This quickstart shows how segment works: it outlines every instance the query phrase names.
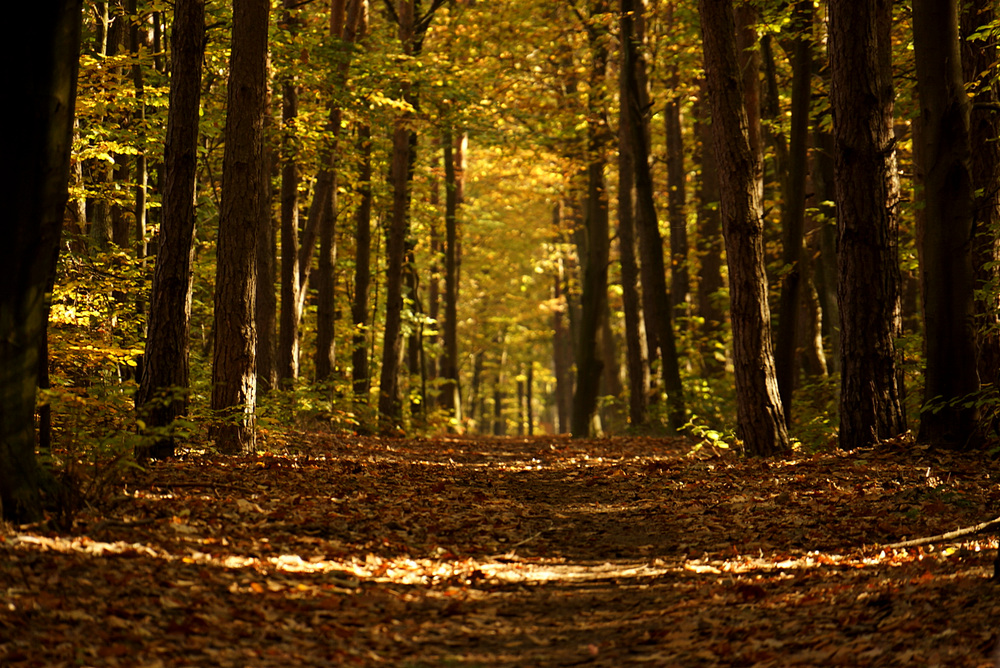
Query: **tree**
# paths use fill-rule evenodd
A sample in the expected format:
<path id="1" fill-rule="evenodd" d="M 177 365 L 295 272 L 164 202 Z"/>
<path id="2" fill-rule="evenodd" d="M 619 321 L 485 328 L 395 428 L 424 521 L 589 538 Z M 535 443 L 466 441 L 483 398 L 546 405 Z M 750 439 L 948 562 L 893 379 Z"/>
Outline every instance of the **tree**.
<path id="1" fill-rule="evenodd" d="M 256 236 L 262 223 L 260 201 L 264 193 L 262 162 L 263 123 L 266 95 L 266 73 L 269 0 L 245 0 L 234 5 L 222 186 L 222 207 L 220 211 L 215 294 L 215 347 L 213 363 L 212 409 L 219 414 L 213 433 L 218 450 L 230 454 L 253 451 L 254 443 L 254 414 L 256 397 L 255 330 L 254 308 L 256 284 Z"/>
<path id="2" fill-rule="evenodd" d="M 441 403 L 459 425 L 462 417 L 461 394 L 458 367 L 458 322 L 459 273 L 460 257 L 458 214 L 464 195 L 465 150 L 467 138 L 464 132 L 455 140 L 450 132 L 446 132 L 443 141 L 443 155 L 445 174 L 446 200 L 445 223 L 445 282 L 444 349 L 442 374 L 444 381 L 441 391 Z"/>
<path id="3" fill-rule="evenodd" d="M 758 456 L 768 456 L 787 451 L 789 443 L 775 376 L 763 255 L 763 231 L 759 155 L 751 147 L 735 43 L 735 22 L 731 0 L 699 0 L 701 18 L 708 99 L 713 121 L 714 145 L 719 174 L 722 222 L 729 268 L 737 409 L 737 435 L 748 453 Z"/>
<path id="4" fill-rule="evenodd" d="M 641 56 L 633 30 L 634 12 L 622 16 L 622 41 L 625 64 L 620 75 L 624 77 L 627 96 L 620 102 L 628 117 L 627 124 L 635 173 L 636 203 L 636 222 L 641 260 L 640 270 L 643 287 L 643 301 L 647 314 L 647 331 L 651 324 L 656 336 L 649 336 L 659 349 L 660 369 L 663 388 L 667 393 L 668 425 L 671 430 L 678 432 L 686 422 L 683 393 L 673 327 L 672 303 L 666 284 L 666 269 L 663 257 L 663 246 L 653 194 L 653 184 L 649 161 L 649 150 L 643 110 L 644 93 L 640 84 Z M 648 356 L 653 359 L 653 350 L 649 349 Z"/>
<path id="5" fill-rule="evenodd" d="M 46 335 L 46 289 L 54 275 L 67 193 L 80 37 L 81 3 L 73 0 L 22 5 L 11 10 L 21 39 L 5 41 L 2 51 L 6 62 L 18 64 L 5 70 L 3 85 L 7 91 L 18 91 L 18 103 L 9 107 L 8 118 L 17 129 L 7 138 L 7 157 L 0 167 L 0 183 L 8 206 L 3 230 L 5 242 L 0 247 L 0 442 L 0 516 L 15 523 L 40 520 L 42 512 L 40 489 L 44 475 L 36 460 L 34 418 L 39 359 Z"/>
<path id="6" fill-rule="evenodd" d="M 191 310 L 191 261 L 195 222 L 194 196 L 196 172 L 202 61 L 205 41 L 204 0 L 177 0 L 172 31 L 170 101 L 164 157 L 165 175 L 158 249 L 151 290 L 147 337 L 144 356 L 144 371 L 135 400 L 140 416 L 148 427 L 166 427 L 178 416 L 186 412 L 189 381 L 189 337 Z M 169 436 L 160 440 L 148 454 L 158 458 L 173 455 L 173 441 Z"/>
<path id="7" fill-rule="evenodd" d="M 608 132 L 603 103 L 608 56 L 607 47 L 601 31 L 593 25 L 586 25 L 592 52 L 587 125 L 587 182 L 586 209 L 583 233 L 585 237 L 581 303 L 581 315 L 576 344 L 577 381 L 571 417 L 571 431 L 574 437 L 585 437 L 591 434 L 591 424 L 596 410 L 601 376 L 605 363 L 600 352 L 599 335 L 602 319 L 606 317 L 609 246 L 609 227 L 608 204 L 604 172 L 607 164 L 606 148 Z M 606 13 L 608 9 L 606 2 L 599 0 L 593 5 L 590 18 Z"/>
<path id="8" fill-rule="evenodd" d="M 913 0 L 913 24 L 917 82 L 921 111 L 921 140 L 925 154 L 924 199 L 925 221 L 922 260 L 926 361 L 924 403 L 918 436 L 919 440 L 955 449 L 970 446 L 980 418 L 972 396 L 979 390 L 974 323 L 973 224 L 973 184 L 970 159 L 970 107 L 963 80 L 959 44 L 958 0 Z"/>
<path id="9" fill-rule="evenodd" d="M 897 240 L 899 192 L 894 145 L 890 40 L 891 0 L 831 0 L 829 10 L 829 51 L 835 152 L 835 175 L 838 234 L 838 298 L 841 320 L 841 343 L 840 444 L 845 450 L 860 447 L 904 433 L 906 423 L 902 400 L 904 390 L 896 364 L 895 338 L 900 334 L 900 297 Z"/>

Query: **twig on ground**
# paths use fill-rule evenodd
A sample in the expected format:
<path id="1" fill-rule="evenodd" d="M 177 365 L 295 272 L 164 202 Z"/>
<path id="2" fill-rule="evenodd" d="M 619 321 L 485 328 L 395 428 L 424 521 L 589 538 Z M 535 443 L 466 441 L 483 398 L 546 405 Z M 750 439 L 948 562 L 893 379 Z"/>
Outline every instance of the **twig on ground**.
<path id="1" fill-rule="evenodd" d="M 904 541 L 891 544 L 882 545 L 881 547 L 891 549 L 913 547 L 938 542 L 950 540 L 982 532 L 995 526 L 1000 525 L 1000 516 L 995 519 L 972 526 L 937 535 Z"/>

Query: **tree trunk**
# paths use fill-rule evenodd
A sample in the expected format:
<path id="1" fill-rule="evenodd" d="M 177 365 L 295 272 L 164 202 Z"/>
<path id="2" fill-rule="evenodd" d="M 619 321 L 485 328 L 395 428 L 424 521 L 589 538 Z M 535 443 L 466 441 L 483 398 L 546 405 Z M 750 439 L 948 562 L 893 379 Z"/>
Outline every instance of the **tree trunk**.
<path id="1" fill-rule="evenodd" d="M 701 348 L 702 369 L 708 376 L 720 376 L 725 370 L 724 348 L 722 341 L 726 316 L 726 301 L 721 292 L 725 287 L 722 274 L 723 256 L 723 243 L 719 203 L 720 197 L 719 193 L 718 174 L 712 142 L 711 124 L 708 111 L 706 86 L 702 80 L 700 96 L 697 105 L 695 130 L 699 145 L 698 154 L 701 168 L 697 194 L 698 206 L 698 229 L 697 248 L 700 261 L 697 292 L 698 312 L 703 321 L 699 344 Z"/>
<path id="2" fill-rule="evenodd" d="M 223 171 L 216 272 L 212 408 L 218 419 L 212 431 L 218 450 L 226 454 L 249 453 L 255 448 L 254 415 L 256 396 L 256 334 L 254 312 L 256 284 L 256 237 L 264 221 L 260 220 L 260 200 L 263 196 L 262 169 L 263 119 L 265 111 L 267 43 L 269 0 L 245 0 L 234 5 Z"/>
<path id="3" fill-rule="evenodd" d="M 571 372 L 572 358 L 572 337 L 566 323 L 569 302 L 565 287 L 566 280 L 563 259 L 558 258 L 558 272 L 553 278 L 553 301 L 556 305 L 553 311 L 553 364 L 555 380 L 555 400 L 559 434 L 570 433 L 570 417 L 572 410 L 572 376 Z M 561 205 L 555 205 L 554 216 L 558 230 L 561 217 Z"/>
<path id="4" fill-rule="evenodd" d="M 788 451 L 789 443 L 775 377 L 763 253 L 763 229 L 759 156 L 751 147 L 735 43 L 735 23 L 731 0 L 700 0 L 707 87 L 714 132 L 714 144 L 719 171 L 722 221 L 729 267 L 737 408 L 737 435 L 748 453 L 757 456 L 768 456 Z"/>
<path id="5" fill-rule="evenodd" d="M 792 95 L 790 143 L 782 215 L 783 264 L 785 265 L 781 288 L 775 358 L 777 380 L 786 422 L 790 423 L 792 415 L 792 396 L 795 384 L 797 335 L 797 328 L 802 300 L 803 270 L 802 265 L 805 215 L 806 181 L 808 170 L 808 144 L 811 85 L 811 54 L 812 0 L 798 0 L 793 7 L 792 34 Z"/>
<path id="6" fill-rule="evenodd" d="M 652 310 L 651 319 L 656 328 L 656 341 L 660 351 L 661 369 L 663 388 L 667 392 L 668 426 L 672 431 L 679 431 L 686 422 L 683 394 L 672 320 L 672 303 L 666 284 L 666 272 L 663 256 L 663 248 L 653 196 L 653 184 L 650 170 L 648 146 L 643 131 L 642 111 L 640 104 L 642 97 L 637 71 L 640 55 L 632 30 L 631 14 L 622 13 L 622 40 L 626 65 L 623 69 L 628 94 L 623 105 L 628 115 L 628 125 L 635 168 L 635 182 L 637 202 L 636 221 L 639 232 L 643 294 L 645 307 Z"/>
<path id="7" fill-rule="evenodd" d="M 360 199 L 355 214 L 355 261 L 354 294 L 352 305 L 353 332 L 352 341 L 352 372 L 353 388 L 355 399 L 367 403 L 369 398 L 370 380 L 367 343 L 367 332 L 369 328 L 369 295 L 371 279 L 371 221 L 372 199 L 371 179 L 372 175 L 371 146 L 371 129 L 366 125 L 358 129 L 358 148 L 361 159 L 358 177 Z"/>
<path id="8" fill-rule="evenodd" d="M 830 0 L 829 46 L 835 147 L 835 170 L 838 231 L 838 298 L 841 321 L 841 348 L 840 445 L 849 450 L 902 434 L 906 427 L 902 401 L 904 390 L 897 367 L 895 340 L 900 332 L 900 299 L 897 243 L 899 186 L 896 171 L 892 117 L 893 102 L 890 43 L 891 0 Z"/>
<path id="9" fill-rule="evenodd" d="M 971 254 L 974 242 L 973 221 L 973 186 L 970 161 L 969 104 L 962 77 L 959 41 L 958 0 L 942 1 L 914 0 L 913 9 L 915 60 L 922 121 L 921 141 L 926 155 L 924 189 L 925 225 L 923 239 L 924 311 L 926 359 L 924 403 L 918 436 L 920 441 L 953 448 L 972 446 L 979 419 L 978 408 L 969 404 L 979 390 L 974 323 L 974 278 Z"/>
<path id="10" fill-rule="evenodd" d="M 633 199 L 634 195 L 634 158 L 632 154 L 628 124 L 629 113 L 620 111 L 619 119 L 618 246 L 621 271 L 622 297 L 625 325 L 626 363 L 629 391 L 629 420 L 634 429 L 645 426 L 647 415 L 647 393 L 649 386 L 649 371 L 639 289 L 639 267 L 637 262 Z M 620 77 L 620 96 L 625 100 L 627 93 L 625 79 Z M 623 18 L 629 10 L 629 0 L 623 0 L 621 7 Z"/>
<path id="11" fill-rule="evenodd" d="M 453 140 L 449 131 L 443 138 L 443 157 L 445 172 L 445 265 L 444 350 L 442 375 L 444 379 L 441 391 L 441 404 L 450 413 L 456 427 L 461 423 L 462 411 L 458 367 L 457 305 L 459 290 L 458 222 L 457 215 L 463 188 L 465 133 L 454 143 L 458 150 L 453 152 Z"/>
<path id="12" fill-rule="evenodd" d="M 607 129 L 602 110 L 603 100 L 601 91 L 604 85 L 608 61 L 607 47 L 600 41 L 601 36 L 591 31 L 590 40 L 592 54 L 588 122 L 587 208 L 584 225 L 586 251 L 582 284 L 581 317 L 576 349 L 577 382 L 573 402 L 571 430 L 574 437 L 586 437 L 590 435 L 591 424 L 597 405 L 601 376 L 605 363 L 599 347 L 600 325 L 606 313 L 609 248 L 609 228 L 608 205 L 604 172 L 607 163 L 605 146 Z M 600 0 L 593 8 L 593 13 L 604 13 L 608 8 Z"/>
<path id="13" fill-rule="evenodd" d="M 271 176 L 277 169 L 278 157 L 268 143 L 263 148 L 262 171 L 261 175 L 263 191 L 260 204 L 261 231 L 257 238 L 256 249 L 256 260 L 258 283 L 256 294 L 255 312 L 257 336 L 256 358 L 257 362 L 257 384 L 259 393 L 265 394 L 278 386 L 277 344 L 276 340 L 277 302 L 275 291 L 276 278 L 276 231 L 280 229 L 280 223 L 272 214 L 273 189 Z M 271 87 L 268 83 L 266 94 L 265 109 L 271 109 Z M 269 110 L 265 113 L 264 130 L 266 136 L 271 125 Z"/>
<path id="14" fill-rule="evenodd" d="M 170 102 L 164 151 L 164 179 L 160 229 L 150 299 L 147 337 L 144 355 L 144 370 L 135 400 L 139 415 L 149 427 L 166 427 L 178 416 L 186 413 L 189 382 L 189 341 L 192 285 L 191 270 L 195 224 L 194 202 L 197 159 L 202 60 L 205 44 L 204 0 L 177 0 L 171 34 L 171 55 Z M 148 454 L 158 457 L 172 456 L 174 447 L 172 439 L 168 436 L 154 445 Z"/>
<path id="15" fill-rule="evenodd" d="M 299 176 L 297 160 L 298 142 L 294 135 L 297 122 L 298 108 L 298 90 L 293 73 L 285 72 L 281 87 L 282 103 L 280 213 L 281 270 L 280 291 L 280 310 L 278 352 L 279 378 L 281 382 L 291 382 L 299 376 L 299 328 L 301 321 L 302 302 L 300 298 L 301 275 L 299 239 L 299 211 L 298 196 Z M 296 4 L 296 0 L 284 0 L 285 10 L 282 15 L 281 27 L 294 35 L 298 29 L 298 21 L 289 10 Z"/>
<path id="16" fill-rule="evenodd" d="M 1000 85 L 991 75 L 997 60 L 997 44 L 995 39 L 969 39 L 978 29 L 997 20 L 996 3 L 991 0 L 973 0 L 964 6 L 962 17 L 962 56 L 964 76 L 973 94 L 970 121 L 970 143 L 974 148 L 971 159 L 974 199 L 973 207 L 974 253 L 973 257 L 977 296 L 975 305 L 978 335 L 978 369 L 982 384 L 1000 388 L 1000 293 L 996 287 L 1000 281 L 1000 156 Z"/>
<path id="17" fill-rule="evenodd" d="M 34 414 L 40 357 L 46 334 L 46 289 L 54 274 L 67 195 L 81 20 L 81 2 L 67 1 L 14 7 L 10 18 L 18 28 L 19 39 L 4 41 L 4 62 L 19 63 L 4 74 L 10 91 L 18 91 L 18 103 L 7 108 L 7 117 L 18 129 L 7 138 L 7 150 L 19 159 L 4 160 L 0 166 L 0 184 L 7 207 L 3 225 L 4 243 L 0 248 L 0 423 L 0 517 L 16 523 L 38 521 L 42 516 L 40 489 L 44 475 L 35 458 Z"/>

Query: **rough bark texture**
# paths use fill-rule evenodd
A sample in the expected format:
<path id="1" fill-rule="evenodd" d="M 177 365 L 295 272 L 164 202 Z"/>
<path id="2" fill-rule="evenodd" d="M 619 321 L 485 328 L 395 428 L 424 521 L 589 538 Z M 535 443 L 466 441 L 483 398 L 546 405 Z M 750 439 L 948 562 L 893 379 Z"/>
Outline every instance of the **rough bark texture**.
<path id="1" fill-rule="evenodd" d="M 180 0 L 176 3 L 171 38 L 171 66 L 170 103 L 164 152 L 164 181 L 159 239 L 150 299 L 147 337 L 144 355 L 144 371 L 135 400 L 141 417 L 149 427 L 165 427 L 176 417 L 186 412 L 189 378 L 189 342 L 192 278 L 191 268 L 195 225 L 194 193 L 197 164 L 197 148 L 202 60 L 205 42 L 204 0 Z M 172 455 L 172 439 L 166 438 L 153 447 L 149 454 L 159 457 Z"/>
<path id="2" fill-rule="evenodd" d="M 144 370 L 135 401 L 142 419 L 151 427 L 164 427 L 187 409 L 189 337 L 191 314 L 191 258 L 195 224 L 194 195 L 198 156 L 198 108 L 201 97 L 201 66 L 205 43 L 205 0 L 180 0 L 175 7 L 171 41 L 170 107 L 167 113 L 167 136 L 163 154 L 164 180 L 159 240 L 150 299 Z M 150 455 L 169 456 L 173 451 L 173 444 L 169 438 L 156 445 Z"/>
<path id="3" fill-rule="evenodd" d="M 664 110 L 667 145 L 666 161 L 668 188 L 668 215 L 670 234 L 670 263 L 671 283 L 670 288 L 672 304 L 675 310 L 675 315 L 686 315 L 686 309 L 682 308 L 687 302 L 690 285 L 688 258 L 687 222 L 685 209 L 686 199 L 683 133 L 680 101 L 674 97 L 666 105 Z"/>
<path id="4" fill-rule="evenodd" d="M 992 77 L 998 53 L 996 37 L 967 39 L 982 27 L 997 19 L 996 3 L 991 0 L 972 0 L 964 5 L 961 20 L 962 36 L 962 58 L 964 77 L 973 94 L 970 118 L 970 142 L 974 149 L 971 158 L 972 175 L 975 198 L 973 205 L 974 254 L 973 258 L 977 291 L 989 290 L 976 295 L 976 309 L 980 380 L 985 385 L 1000 386 L 1000 289 L 1000 215 L 1000 135 L 1000 84 Z"/>
<path id="5" fill-rule="evenodd" d="M 276 327 L 277 317 L 277 300 L 275 290 L 277 279 L 276 271 L 277 233 L 281 224 L 272 214 L 272 203 L 274 192 L 271 175 L 278 169 L 278 157 L 269 142 L 263 148 L 262 171 L 261 175 L 263 192 L 260 203 L 261 231 L 257 238 L 256 259 L 258 282 L 255 307 L 257 338 L 256 352 L 258 393 L 264 394 L 277 387 L 278 379 Z M 271 105 L 271 86 L 267 84 L 265 108 L 269 110 Z M 265 113 L 265 135 L 269 132 L 271 115 L 269 111 Z"/>
<path id="6" fill-rule="evenodd" d="M 759 155 L 751 149 L 734 37 L 735 25 L 731 0 L 700 0 L 708 98 L 713 120 L 714 144 L 719 171 L 722 221 L 729 268 L 737 409 L 737 434 L 748 454 L 766 456 L 788 451 L 789 443 L 775 377 L 763 256 L 763 229 L 760 181 L 755 177 L 759 172 Z"/>
<path id="7" fill-rule="evenodd" d="M 780 295 L 777 340 L 775 348 L 776 375 L 786 421 L 790 422 L 796 370 L 797 328 L 802 299 L 804 272 L 802 266 L 806 192 L 806 177 L 808 173 L 808 145 L 811 84 L 811 48 L 812 0 L 799 0 L 793 8 L 791 60 L 792 64 L 792 91 L 791 124 L 787 173 L 785 181 L 782 220 L 783 262 L 785 266 Z"/>
<path id="8" fill-rule="evenodd" d="M 653 184 L 650 170 L 648 145 L 645 137 L 641 103 L 642 97 L 638 73 L 640 53 L 627 17 L 622 20 L 622 38 L 626 63 L 622 75 L 626 80 L 627 97 L 622 105 L 629 117 L 628 125 L 635 170 L 636 204 L 636 221 L 638 229 L 641 258 L 641 273 L 645 308 L 652 311 L 650 318 L 656 329 L 656 343 L 659 348 L 663 388 L 667 395 L 668 427 L 673 431 L 679 431 L 686 422 L 684 401 L 674 334 L 670 294 L 666 285 L 666 271 L 663 255 L 663 248 L 653 196 Z"/>
<path id="9" fill-rule="evenodd" d="M 229 454 L 254 451 L 254 415 L 256 396 L 256 334 L 254 314 L 256 283 L 255 247 L 260 225 L 260 199 L 263 195 L 262 168 L 263 120 L 265 110 L 267 41 L 269 0 L 245 0 L 234 5 L 233 27 L 224 151 L 215 294 L 215 343 L 213 363 L 212 409 L 217 412 L 217 422 L 212 431 L 218 451 Z"/>
<path id="10" fill-rule="evenodd" d="M 46 334 L 46 289 L 54 272 L 67 194 L 77 67 L 80 39 L 81 2 L 70 0 L 11 8 L 19 39 L 5 41 L 2 51 L 5 62 L 19 64 L 6 68 L 3 77 L 4 90 L 17 92 L 17 104 L 8 106 L 7 117 L 18 129 L 7 138 L 8 159 L 0 165 L 0 184 L 7 207 L 2 228 L 5 243 L 0 246 L 0 518 L 22 523 L 42 518 L 40 490 L 43 474 L 35 458 L 34 414 L 40 354 Z"/>
<path id="11" fill-rule="evenodd" d="M 854 449 L 903 433 L 906 427 L 902 401 L 904 389 L 897 368 L 895 341 L 900 332 L 900 297 L 897 240 L 899 192 L 894 145 L 890 42 L 891 0 L 831 0 L 829 10 L 829 44 L 835 149 L 834 153 L 838 231 L 838 298 L 841 320 L 841 347 L 840 444 L 843 449 Z"/>
<path id="12" fill-rule="evenodd" d="M 958 0 L 913 0 L 914 46 L 922 125 L 920 140 L 925 151 L 924 207 L 925 217 L 922 260 L 926 362 L 924 403 L 917 440 L 959 449 L 971 445 L 978 423 L 978 409 L 968 403 L 979 390 L 974 323 L 974 277 L 972 264 L 973 228 L 973 190 L 970 158 L 969 101 L 964 88 L 959 49 Z"/>
<path id="13" fill-rule="evenodd" d="M 646 359 L 646 341 L 642 318 L 639 288 L 639 267 L 637 262 L 633 199 L 634 195 L 634 157 L 631 150 L 628 122 L 629 114 L 620 112 L 619 125 L 618 168 L 619 172 L 618 193 L 618 246 L 621 271 L 622 297 L 625 327 L 626 361 L 629 392 L 629 417 L 632 427 L 642 427 L 646 421 L 649 374 Z M 634 0 L 621 0 L 620 6 L 623 22 L 629 20 L 629 13 L 635 10 Z M 627 97 L 627 86 L 624 78 L 620 77 L 620 95 L 623 100 Z M 626 66 L 623 50 L 622 69 Z"/>

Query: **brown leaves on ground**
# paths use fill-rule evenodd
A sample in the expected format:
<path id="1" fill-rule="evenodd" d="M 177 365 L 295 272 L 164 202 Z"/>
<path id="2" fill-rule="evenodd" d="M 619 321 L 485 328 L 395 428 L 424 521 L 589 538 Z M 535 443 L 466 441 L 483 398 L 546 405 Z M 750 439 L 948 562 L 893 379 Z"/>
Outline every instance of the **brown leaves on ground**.
<path id="1" fill-rule="evenodd" d="M 908 444 L 780 461 L 741 460 L 724 452 L 694 451 L 689 441 L 652 439 L 567 440 L 563 438 L 390 440 L 304 436 L 298 454 L 231 459 L 202 456 L 154 466 L 130 479 L 109 508 L 81 516 L 73 536 L 21 529 L 0 537 L 0 666 L 197 666 L 386 665 L 403 666 L 992 665 L 997 653 L 998 585 L 991 580 L 996 544 L 993 535 L 905 550 L 882 550 L 878 545 L 973 524 L 998 515 L 997 463 L 970 455 L 941 454 Z"/>

